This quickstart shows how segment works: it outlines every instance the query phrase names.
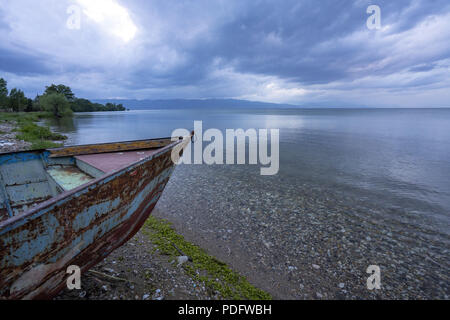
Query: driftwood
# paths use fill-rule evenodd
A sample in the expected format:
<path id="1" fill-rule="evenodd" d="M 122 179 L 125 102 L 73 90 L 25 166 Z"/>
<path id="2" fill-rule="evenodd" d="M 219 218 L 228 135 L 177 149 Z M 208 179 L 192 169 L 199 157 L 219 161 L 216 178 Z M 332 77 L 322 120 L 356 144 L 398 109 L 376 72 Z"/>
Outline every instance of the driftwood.
<path id="1" fill-rule="evenodd" d="M 134 282 L 127 279 L 121 278 L 120 278 L 113 276 L 100 272 L 93 270 L 89 270 L 90 273 L 106 278 L 112 280 L 117 281 L 128 282 L 132 283 Z"/>

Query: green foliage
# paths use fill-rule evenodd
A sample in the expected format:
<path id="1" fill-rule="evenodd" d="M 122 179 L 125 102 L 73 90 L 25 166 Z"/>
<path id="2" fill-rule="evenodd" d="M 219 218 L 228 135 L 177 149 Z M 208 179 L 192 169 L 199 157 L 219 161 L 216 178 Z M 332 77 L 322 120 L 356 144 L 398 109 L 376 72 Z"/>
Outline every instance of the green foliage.
<path id="1" fill-rule="evenodd" d="M 94 103 L 86 99 L 82 99 L 76 98 L 71 88 L 62 84 L 46 86 L 45 93 L 41 96 L 37 95 L 34 100 L 26 98 L 22 90 L 16 89 L 12 89 L 8 96 L 7 82 L 4 79 L 0 78 L 0 110 L 11 110 L 14 112 L 19 112 L 23 111 L 27 112 L 48 111 L 52 113 L 55 117 L 59 118 L 72 115 L 72 112 L 87 112 L 110 111 L 126 111 L 126 108 L 121 104 L 108 103 L 104 105 L 98 103 Z"/>
<path id="2" fill-rule="evenodd" d="M 14 112 L 18 112 L 22 111 L 26 108 L 28 101 L 24 94 L 22 90 L 15 88 L 13 89 L 12 89 L 9 95 L 9 106 Z"/>
<path id="3" fill-rule="evenodd" d="M 38 150 L 56 148 L 64 146 L 62 145 L 64 144 L 56 143 L 51 141 L 41 140 L 34 140 L 36 141 L 31 141 L 32 145 L 31 146 L 31 150 Z"/>
<path id="4" fill-rule="evenodd" d="M 76 98 L 71 104 L 71 109 L 75 112 L 90 112 L 111 111 L 125 111 L 126 109 L 122 104 L 118 104 L 118 105 L 112 103 L 108 103 L 104 105 L 97 103 L 93 103 L 90 101 L 86 99 L 80 99 Z"/>
<path id="5" fill-rule="evenodd" d="M 60 94 L 64 95 L 67 100 L 67 101 L 71 102 L 74 101 L 75 97 L 70 87 L 61 84 L 59 85 L 52 84 L 51 86 L 46 86 L 46 89 L 44 95 L 48 95 L 56 93 L 56 94 Z"/>
<path id="6" fill-rule="evenodd" d="M 31 99 L 27 99 L 27 103 L 24 111 L 26 112 L 30 112 L 34 111 L 33 108 L 33 100 Z"/>
<path id="7" fill-rule="evenodd" d="M 40 126 L 34 123 L 43 119 L 46 118 L 52 117 L 52 115 L 44 112 L 18 113 L 6 113 L 2 112 L 0 115 L 0 121 L 16 122 L 18 125 L 18 133 L 17 138 L 31 143 L 31 149 L 45 149 L 59 147 L 63 144 L 52 142 L 57 141 L 67 140 L 66 136 L 51 132 L 50 128 Z"/>
<path id="8" fill-rule="evenodd" d="M 67 137 L 53 132 L 47 127 L 40 126 L 32 122 L 28 122 L 20 126 L 19 130 L 21 134 L 16 137 L 22 140 L 28 141 L 39 140 L 51 140 L 55 141 L 62 140 L 66 140 Z"/>
<path id="9" fill-rule="evenodd" d="M 190 276 L 197 281 L 202 281 L 211 290 L 219 292 L 224 299 L 230 299 L 267 300 L 272 298 L 269 294 L 253 286 L 242 276 L 233 271 L 224 263 L 209 255 L 201 248 L 186 241 L 183 236 L 177 234 L 168 222 L 151 216 L 145 224 L 144 231 L 161 252 L 174 258 L 180 255 L 175 246 L 192 259 L 192 262 L 184 264 L 183 267 Z"/>
<path id="10" fill-rule="evenodd" d="M 0 78 L 0 96 L 8 96 L 7 81 L 2 78 Z"/>
<path id="11" fill-rule="evenodd" d="M 52 115 L 48 113 L 44 112 L 40 112 L 26 113 L 22 112 L 14 113 L 10 113 L 0 112 L 0 121 L 14 121 L 21 125 L 31 122 L 36 122 L 46 118 L 52 117 Z"/>
<path id="12" fill-rule="evenodd" d="M 106 103 L 105 108 L 106 110 L 104 111 L 126 111 L 126 109 L 122 104 Z"/>
<path id="13" fill-rule="evenodd" d="M 7 86 L 7 82 L 2 78 L 0 78 L 0 109 L 7 109 L 9 105 L 8 92 Z"/>
<path id="14" fill-rule="evenodd" d="M 50 93 L 43 96 L 39 98 L 39 102 L 43 109 L 44 110 L 52 113 L 56 117 L 60 118 L 64 116 L 71 116 L 72 114 L 69 103 L 64 95 L 60 93 Z"/>
<path id="15" fill-rule="evenodd" d="M 40 97 L 42 96 L 37 95 L 33 101 L 32 99 L 32 111 L 34 112 L 43 111 L 43 109 L 40 103 Z"/>

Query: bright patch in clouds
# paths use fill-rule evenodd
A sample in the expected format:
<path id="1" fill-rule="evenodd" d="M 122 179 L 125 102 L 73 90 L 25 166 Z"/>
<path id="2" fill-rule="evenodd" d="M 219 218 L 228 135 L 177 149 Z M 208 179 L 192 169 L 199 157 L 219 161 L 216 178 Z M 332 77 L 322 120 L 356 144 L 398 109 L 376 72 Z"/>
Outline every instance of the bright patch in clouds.
<path id="1" fill-rule="evenodd" d="M 103 29 L 120 38 L 125 42 L 128 42 L 135 37 L 138 29 L 131 18 L 127 9 L 120 5 L 114 0 L 77 0 L 80 6 L 82 6 L 84 14 L 89 18 L 100 25 Z"/>

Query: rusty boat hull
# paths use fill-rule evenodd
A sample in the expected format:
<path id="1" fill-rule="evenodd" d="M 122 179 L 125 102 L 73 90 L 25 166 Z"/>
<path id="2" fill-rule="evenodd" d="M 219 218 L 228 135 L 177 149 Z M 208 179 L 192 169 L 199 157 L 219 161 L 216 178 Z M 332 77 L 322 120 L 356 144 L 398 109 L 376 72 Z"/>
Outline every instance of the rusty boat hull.
<path id="1" fill-rule="evenodd" d="M 181 154 L 186 143 L 182 140 L 159 139 L 136 142 L 71 147 L 42 151 L 16 153 L 0 155 L 1 202 L 0 215 L 0 299 L 50 299 L 66 287 L 67 268 L 72 265 L 79 266 L 82 272 L 88 270 L 130 239 L 137 233 L 149 216 L 157 203 L 174 169 L 171 153 L 176 147 Z"/>

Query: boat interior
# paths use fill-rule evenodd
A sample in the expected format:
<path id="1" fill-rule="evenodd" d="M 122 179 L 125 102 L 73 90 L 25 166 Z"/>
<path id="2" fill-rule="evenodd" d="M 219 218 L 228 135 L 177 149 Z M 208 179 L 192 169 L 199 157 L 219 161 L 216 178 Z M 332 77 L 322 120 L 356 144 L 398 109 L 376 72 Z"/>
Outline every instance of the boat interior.
<path id="1" fill-rule="evenodd" d="M 149 157 L 165 146 L 171 143 L 171 139 L 159 139 L 125 143 L 70 147 L 40 151 L 35 151 L 4 154 L 0 154 L 0 222 L 14 216 L 18 215 L 51 198 L 79 187 L 105 175 L 133 164 Z"/>

